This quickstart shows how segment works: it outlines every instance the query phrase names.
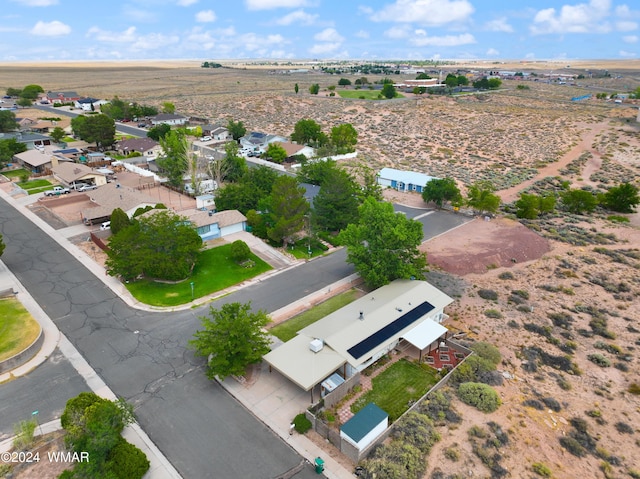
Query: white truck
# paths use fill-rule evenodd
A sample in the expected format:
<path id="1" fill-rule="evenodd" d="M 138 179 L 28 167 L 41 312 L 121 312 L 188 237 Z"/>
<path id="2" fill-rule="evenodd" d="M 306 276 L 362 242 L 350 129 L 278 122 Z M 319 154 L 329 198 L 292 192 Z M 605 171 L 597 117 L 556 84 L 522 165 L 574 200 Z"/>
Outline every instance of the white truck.
<path id="1" fill-rule="evenodd" d="M 202 194 L 212 193 L 218 186 L 216 180 L 204 180 L 199 183 L 199 193 Z M 195 194 L 195 189 L 191 183 L 187 183 L 184 188 L 185 192 L 189 194 Z"/>
<path id="2" fill-rule="evenodd" d="M 64 194 L 69 194 L 70 192 L 69 188 L 67 188 L 59 186 L 54 186 L 52 190 L 48 190 L 44 192 L 45 197 L 46 196 L 58 196 Z"/>

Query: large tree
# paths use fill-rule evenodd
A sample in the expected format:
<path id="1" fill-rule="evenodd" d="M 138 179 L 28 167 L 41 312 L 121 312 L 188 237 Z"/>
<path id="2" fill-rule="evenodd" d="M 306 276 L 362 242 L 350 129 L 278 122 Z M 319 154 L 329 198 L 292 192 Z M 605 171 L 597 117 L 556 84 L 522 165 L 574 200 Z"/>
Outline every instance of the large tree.
<path id="1" fill-rule="evenodd" d="M 344 154 L 353 152 L 357 143 L 358 134 L 354 127 L 350 123 L 346 123 L 334 127 L 331 129 L 330 138 L 332 143 L 336 149 L 336 154 Z"/>
<path id="2" fill-rule="evenodd" d="M 482 213 L 493 213 L 497 212 L 501 201 L 498 195 L 494 194 L 495 188 L 492 183 L 485 181 L 479 181 L 469 186 L 468 190 L 466 203 L 474 209 Z"/>
<path id="3" fill-rule="evenodd" d="M 393 83 L 386 82 L 383 86 L 381 93 L 382 95 L 388 99 L 393 99 L 396 95 L 396 90 L 393 84 Z"/>
<path id="4" fill-rule="evenodd" d="M 450 202 L 455 205 L 457 205 L 462 201 L 462 197 L 454 179 L 448 177 L 443 179 L 438 178 L 430 180 L 424 187 L 422 193 L 422 197 L 425 202 L 434 202 L 438 208 L 441 208 L 445 202 Z"/>
<path id="5" fill-rule="evenodd" d="M 40 85 L 32 84 L 24 87 L 20 93 L 19 97 L 33 101 L 37 99 L 39 94 L 44 92 L 44 89 Z"/>
<path id="6" fill-rule="evenodd" d="M 571 189 L 561 193 L 562 203 L 565 209 L 571 213 L 578 214 L 592 212 L 597 207 L 598 201 L 595 195 L 588 191 L 580 189 Z"/>
<path id="7" fill-rule="evenodd" d="M 244 158 L 238 154 L 238 144 L 234 142 L 230 142 L 225 145 L 225 156 L 223 160 L 224 163 L 222 167 L 226 172 L 226 179 L 231 182 L 237 182 L 248 170 L 245 158 Z"/>
<path id="8" fill-rule="evenodd" d="M 294 127 L 294 131 L 291 135 L 291 140 L 300 144 L 309 144 L 313 145 L 317 144 L 322 135 L 321 127 L 318 123 L 311 119 L 302 119 L 297 122 Z"/>
<path id="9" fill-rule="evenodd" d="M 265 152 L 265 156 L 273 162 L 278 164 L 282 164 L 287 157 L 287 152 L 281 145 L 276 142 L 271 142 L 268 146 Z"/>
<path id="10" fill-rule="evenodd" d="M 273 185 L 279 174 L 274 170 L 265 166 L 260 167 L 248 169 L 239 179 L 237 183 L 229 183 L 216 191 L 216 206 L 218 210 L 222 210 L 237 209 L 246 215 L 251 210 L 256 210 L 261 200 L 269 196 L 272 190 Z"/>
<path id="11" fill-rule="evenodd" d="M 160 139 L 160 144 L 163 151 L 162 155 L 156 160 L 157 165 L 159 166 L 167 177 L 171 185 L 177 188 L 182 187 L 184 174 L 188 169 L 188 145 L 185 135 L 176 130 L 171 130 L 165 137 Z"/>
<path id="12" fill-rule="evenodd" d="M 51 138 L 57 143 L 61 143 L 60 142 L 66 135 L 66 134 L 63 128 L 56 126 L 52 131 L 50 134 Z"/>
<path id="13" fill-rule="evenodd" d="M 555 207 L 555 197 L 551 195 L 542 196 L 531 194 L 522 193 L 514 205 L 516 208 L 516 216 L 519 218 L 532 219 L 536 219 L 540 214 L 552 212 Z"/>
<path id="14" fill-rule="evenodd" d="M 246 134 L 246 129 L 242 121 L 235 122 L 230 119 L 227 124 L 227 128 L 229 132 L 232 136 L 235 141 L 237 141 Z"/>
<path id="15" fill-rule="evenodd" d="M 602 205 L 609 210 L 624 213 L 634 213 L 636 205 L 640 204 L 640 197 L 636 186 L 629 183 L 624 183 L 611 188 L 605 193 L 601 197 L 600 201 Z"/>
<path id="16" fill-rule="evenodd" d="M 211 379 L 218 377 L 222 380 L 231 375 L 241 376 L 245 373 L 247 366 L 261 361 L 263 355 L 269 352 L 270 346 L 269 334 L 263 329 L 271 321 L 264 311 L 251 312 L 251 304 L 241 304 L 236 302 L 224 305 L 219 309 L 210 306 L 209 316 L 200 317 L 204 329 L 197 331 L 194 335 L 194 339 L 189 342 L 190 347 L 194 349 L 197 355 L 207 358 L 207 377 Z"/>
<path id="17" fill-rule="evenodd" d="M 15 114 L 11 111 L 7 110 L 0 110 L 0 132 L 7 132 L 16 130 L 18 127 L 18 123 L 16 122 L 16 118 Z"/>
<path id="18" fill-rule="evenodd" d="M 131 280 L 140 276 L 170 280 L 179 280 L 187 278 L 190 274 L 202 244 L 202 240 L 188 220 L 167 210 L 159 210 L 154 214 L 143 217 L 130 226 L 123 229 L 111 237 L 106 264 L 108 273 L 113 276 L 117 275 L 122 277 L 126 280 Z"/>
<path id="19" fill-rule="evenodd" d="M 95 142 L 98 148 L 112 145 L 115 141 L 115 124 L 114 120 L 103 114 L 95 115 L 79 115 L 71 120 L 71 126 L 75 135 L 88 142 Z"/>
<path id="20" fill-rule="evenodd" d="M 171 127 L 167 124 L 163 123 L 153 127 L 147 132 L 147 137 L 159 142 L 162 139 L 171 131 Z"/>
<path id="21" fill-rule="evenodd" d="M 7 163 L 13 162 L 13 156 L 19 153 L 21 153 L 27 150 L 26 144 L 20 142 L 14 138 L 8 138 L 10 139 L 0 140 L 0 169 L 4 168 Z"/>
<path id="22" fill-rule="evenodd" d="M 325 161 L 315 160 L 304 162 L 298 172 L 298 180 L 303 183 L 309 183 L 315 185 L 321 185 L 331 172 L 338 169 L 337 162 L 331 158 Z"/>
<path id="23" fill-rule="evenodd" d="M 384 202 L 379 202 L 372 198 L 368 198 L 359 208 L 359 219 L 357 224 L 352 224 L 342 231 L 339 237 L 340 241 L 347 247 L 347 261 L 353 265 L 369 287 L 376 288 L 384 285 L 396 279 L 416 277 L 421 278 L 426 268 L 426 255 L 418 250 L 423 238 L 422 224 L 403 215 L 395 213 L 392 204 Z"/>
<path id="24" fill-rule="evenodd" d="M 328 175 L 323 182 L 317 195 L 314 199 L 313 206 L 313 215 L 314 223 L 321 229 L 327 231 L 338 231 L 344 229 L 349 224 L 357 222 L 359 202 L 357 194 L 359 188 L 357 184 L 351 176 L 345 171 L 336 168 L 330 171 Z"/>
<path id="25" fill-rule="evenodd" d="M 298 185 L 297 179 L 284 175 L 280 175 L 273 184 L 269 202 L 269 213 L 272 223 L 267 229 L 268 237 L 275 242 L 282 242 L 285 247 L 288 243 L 292 243 L 294 235 L 304 229 L 305 217 L 309 210 L 309 204 L 304 195 L 305 189 Z"/>

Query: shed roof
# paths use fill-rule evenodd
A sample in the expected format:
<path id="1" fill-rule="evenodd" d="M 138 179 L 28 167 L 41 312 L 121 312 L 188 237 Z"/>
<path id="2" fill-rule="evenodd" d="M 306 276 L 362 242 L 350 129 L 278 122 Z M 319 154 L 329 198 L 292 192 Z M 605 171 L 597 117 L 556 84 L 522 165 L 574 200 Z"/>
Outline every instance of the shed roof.
<path id="1" fill-rule="evenodd" d="M 355 442 L 357 443 L 361 440 L 379 424 L 387 418 L 388 418 L 388 414 L 374 403 L 369 403 L 344 424 L 341 428 L 341 432 L 343 432 Z"/>
<path id="2" fill-rule="evenodd" d="M 437 178 L 418 172 L 398 170 L 393 168 L 383 168 L 379 174 L 380 178 L 399 181 L 406 184 L 410 184 L 424 186 L 430 181 Z"/>
<path id="3" fill-rule="evenodd" d="M 403 336 L 404 339 L 419 349 L 423 350 L 432 343 L 441 337 L 448 331 L 447 328 L 436 322 L 430 319 L 427 319 L 415 327 Z"/>

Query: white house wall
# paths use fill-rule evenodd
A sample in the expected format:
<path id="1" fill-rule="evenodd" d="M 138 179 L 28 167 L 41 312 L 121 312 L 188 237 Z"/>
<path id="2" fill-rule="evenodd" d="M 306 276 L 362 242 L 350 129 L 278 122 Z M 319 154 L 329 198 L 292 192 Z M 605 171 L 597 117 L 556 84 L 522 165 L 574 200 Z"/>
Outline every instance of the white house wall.
<path id="1" fill-rule="evenodd" d="M 388 426 L 388 418 L 386 418 L 376 426 L 357 443 L 351 438 L 342 431 L 340 432 L 340 436 L 359 450 L 363 450 L 385 431 Z"/>

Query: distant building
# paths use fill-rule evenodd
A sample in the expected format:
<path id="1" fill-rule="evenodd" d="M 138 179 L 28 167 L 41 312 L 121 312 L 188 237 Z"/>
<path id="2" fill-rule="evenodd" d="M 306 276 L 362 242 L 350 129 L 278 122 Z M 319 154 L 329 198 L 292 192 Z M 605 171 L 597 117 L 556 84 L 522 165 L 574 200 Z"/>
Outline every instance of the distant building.
<path id="1" fill-rule="evenodd" d="M 421 193 L 428 182 L 437 178 L 416 172 L 399 170 L 391 168 L 383 168 L 378 175 L 378 184 L 384 187 L 390 187 L 402 192 L 413 191 Z"/>

